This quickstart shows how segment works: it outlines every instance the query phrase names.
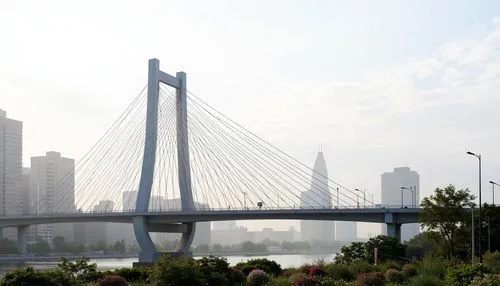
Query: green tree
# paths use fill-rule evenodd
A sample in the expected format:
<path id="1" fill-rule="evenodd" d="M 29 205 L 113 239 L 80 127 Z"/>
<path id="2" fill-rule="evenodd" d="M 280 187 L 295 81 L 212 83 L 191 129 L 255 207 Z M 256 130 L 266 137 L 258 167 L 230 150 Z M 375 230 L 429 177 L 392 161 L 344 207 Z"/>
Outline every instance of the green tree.
<path id="1" fill-rule="evenodd" d="M 52 251 L 50 245 L 41 237 L 36 237 L 35 239 L 35 243 L 31 244 L 30 243 L 27 247 L 28 252 L 35 253 L 49 253 Z"/>
<path id="2" fill-rule="evenodd" d="M 197 252 L 206 253 L 208 253 L 210 250 L 210 248 L 208 244 L 201 244 L 197 246 L 196 249 Z"/>
<path id="3" fill-rule="evenodd" d="M 353 242 L 349 245 L 346 245 L 341 248 L 341 252 L 339 253 L 335 256 L 335 262 L 340 263 L 348 264 L 357 261 L 362 260 L 366 261 L 367 260 L 367 256 L 366 252 L 365 243 L 361 242 Z"/>
<path id="4" fill-rule="evenodd" d="M 17 249 L 18 250 L 15 242 L 11 240 L 4 238 L 2 239 L 0 239 L 0 254 L 12 254 L 17 253 Z"/>
<path id="5" fill-rule="evenodd" d="M 168 255 L 163 255 L 154 267 L 150 278 L 154 285 L 171 286 L 181 285 L 198 286 L 206 285 L 199 264 L 194 259 L 185 257 L 175 258 Z"/>
<path id="6" fill-rule="evenodd" d="M 482 232 L 484 235 L 482 236 L 483 250 L 489 250 L 488 240 L 488 236 L 489 236 L 491 248 L 490 250 L 491 252 L 500 251 L 500 206 L 496 206 L 491 204 L 484 204 L 482 210 L 482 216 L 483 224 Z M 476 224 L 479 225 L 479 223 Z"/>
<path id="7" fill-rule="evenodd" d="M 123 240 L 117 241 L 116 241 L 112 248 L 113 251 L 117 253 L 125 253 L 126 249 L 125 240 L 121 239 Z"/>
<path id="8" fill-rule="evenodd" d="M 406 250 L 406 256 L 412 258 L 422 258 L 427 255 L 442 255 L 442 251 L 441 242 L 442 239 L 439 233 L 432 231 L 426 231 L 416 235 L 408 241 L 405 242 Z"/>
<path id="9" fill-rule="evenodd" d="M 69 251 L 68 250 L 67 244 L 65 241 L 64 237 L 58 236 L 57 236 L 53 238 L 53 244 L 52 242 L 53 247 L 53 251 L 57 253 L 61 253 Z"/>
<path id="10" fill-rule="evenodd" d="M 405 246 L 399 242 L 396 238 L 382 235 L 378 235 L 378 236 L 370 238 L 365 244 L 365 249 L 368 261 L 368 262 L 372 263 L 375 261 L 375 257 L 374 253 L 376 247 L 378 250 L 378 261 L 395 260 L 400 260 L 405 257 Z"/>
<path id="11" fill-rule="evenodd" d="M 473 207 L 474 196 L 470 193 L 468 189 L 464 189 L 457 190 L 452 184 L 443 189 L 436 188 L 434 194 L 423 199 L 421 205 L 423 209 L 419 217 L 419 222 L 422 227 L 430 231 L 438 232 L 442 238 L 442 244 L 446 254 L 449 258 L 456 257 L 457 243 L 462 240 L 467 240 L 467 227 L 470 216 L 468 213 L 467 208 Z"/>

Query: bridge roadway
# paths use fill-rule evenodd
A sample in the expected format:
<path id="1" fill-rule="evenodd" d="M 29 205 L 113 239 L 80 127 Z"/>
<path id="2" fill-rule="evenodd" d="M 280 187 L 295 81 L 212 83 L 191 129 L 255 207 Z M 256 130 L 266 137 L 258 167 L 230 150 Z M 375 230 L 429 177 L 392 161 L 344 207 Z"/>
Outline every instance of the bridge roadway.
<path id="1" fill-rule="evenodd" d="M 241 209 L 209 210 L 177 211 L 122 212 L 106 212 L 102 213 L 90 212 L 82 212 L 59 214 L 46 214 L 15 216 L 0 216 L 0 228 L 24 226 L 28 225 L 76 222 L 98 222 L 131 223 L 134 216 L 147 216 L 149 224 L 154 225 L 196 222 L 238 220 L 313 220 L 348 221 L 396 224 L 417 223 L 421 208 L 381 207 L 379 208 L 357 208 L 293 209 Z"/>

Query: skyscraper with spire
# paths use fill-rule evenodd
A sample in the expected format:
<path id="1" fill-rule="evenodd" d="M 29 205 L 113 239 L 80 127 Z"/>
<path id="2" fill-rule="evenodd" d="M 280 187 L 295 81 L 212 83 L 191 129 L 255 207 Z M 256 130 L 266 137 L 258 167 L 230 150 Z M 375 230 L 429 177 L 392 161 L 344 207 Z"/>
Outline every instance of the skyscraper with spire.
<path id="1" fill-rule="evenodd" d="M 327 178 L 328 174 L 325 159 L 322 151 L 319 151 L 315 161 L 312 174 L 311 187 L 309 190 L 304 191 L 301 195 L 301 208 L 332 208 L 332 198 L 328 186 L 328 180 Z M 301 236 L 303 240 L 310 241 L 316 240 L 319 241 L 333 241 L 335 237 L 335 223 L 328 221 L 315 221 L 301 220 Z"/>

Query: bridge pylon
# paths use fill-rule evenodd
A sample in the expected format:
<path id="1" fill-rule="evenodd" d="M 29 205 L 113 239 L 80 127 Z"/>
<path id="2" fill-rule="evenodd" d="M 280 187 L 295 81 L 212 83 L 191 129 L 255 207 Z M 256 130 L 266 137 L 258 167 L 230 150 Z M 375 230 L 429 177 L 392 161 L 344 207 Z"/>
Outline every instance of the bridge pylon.
<path id="1" fill-rule="evenodd" d="M 158 59 L 150 59 L 149 63 L 145 144 L 138 195 L 135 212 L 139 214 L 133 217 L 133 222 L 134 232 L 138 243 L 141 249 L 139 256 L 139 263 L 151 263 L 158 259 L 161 255 L 157 250 L 149 234 L 151 228 L 148 222 L 147 216 L 141 215 L 148 211 L 152 188 L 157 148 L 158 126 L 159 96 L 160 83 L 168 85 L 176 89 L 176 122 L 178 174 L 182 211 L 192 210 L 195 208 L 193 199 L 191 183 L 191 173 L 189 155 L 187 115 L 187 103 L 186 74 L 183 72 L 177 72 L 175 77 L 160 70 Z M 189 223 L 182 223 L 185 227 L 172 228 L 171 225 L 165 225 L 165 231 L 170 232 L 174 229 L 182 230 L 182 235 L 174 255 L 192 255 L 189 251 L 195 233 L 196 225 L 193 221 Z"/>

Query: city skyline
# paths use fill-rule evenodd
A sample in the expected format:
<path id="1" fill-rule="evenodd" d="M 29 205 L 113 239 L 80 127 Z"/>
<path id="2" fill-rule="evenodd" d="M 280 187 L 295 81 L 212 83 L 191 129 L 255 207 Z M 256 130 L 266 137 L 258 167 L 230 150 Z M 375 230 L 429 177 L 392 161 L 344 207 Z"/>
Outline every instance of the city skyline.
<path id="1" fill-rule="evenodd" d="M 447 1 L 424 1 L 403 5 L 395 1 L 384 1 L 377 3 L 331 1 L 308 5 L 278 1 L 271 3 L 257 2 L 253 4 L 217 2 L 210 3 L 152 2 L 159 8 L 152 12 L 141 4 L 119 5 L 113 2 L 96 5 L 69 4 L 62 2 L 0 4 L 0 33 L 7 43 L 0 58 L 0 101 L 12 118 L 24 121 L 25 144 L 24 161 L 48 150 L 56 150 L 72 158 L 81 159 L 146 83 L 146 58 L 159 57 L 167 71 L 183 70 L 187 72 L 191 90 L 222 112 L 301 162 L 309 162 L 320 142 L 330 158 L 328 169 L 335 170 L 334 179 L 351 188 L 360 188 L 376 194 L 375 201 L 380 202 L 380 172 L 399 166 L 410 166 L 421 174 L 421 197 L 429 195 L 435 188 L 453 184 L 477 194 L 477 168 L 464 151 L 471 150 L 483 155 L 483 199 L 491 200 L 487 180 L 499 181 L 500 155 L 496 150 L 498 135 L 494 131 L 500 120 L 494 108 L 500 104 L 497 92 L 500 55 L 498 48 L 500 4 Z M 129 21 L 129 14 L 137 15 L 138 22 Z M 173 46 L 170 36 L 181 39 Z M 95 20 L 83 26 L 89 16 Z M 181 24 L 182 29 L 169 29 Z M 109 14 L 115 17 L 109 24 Z"/>

